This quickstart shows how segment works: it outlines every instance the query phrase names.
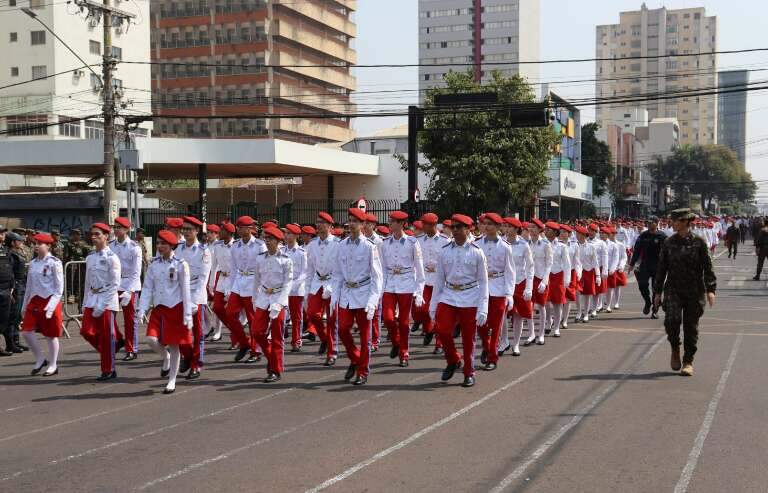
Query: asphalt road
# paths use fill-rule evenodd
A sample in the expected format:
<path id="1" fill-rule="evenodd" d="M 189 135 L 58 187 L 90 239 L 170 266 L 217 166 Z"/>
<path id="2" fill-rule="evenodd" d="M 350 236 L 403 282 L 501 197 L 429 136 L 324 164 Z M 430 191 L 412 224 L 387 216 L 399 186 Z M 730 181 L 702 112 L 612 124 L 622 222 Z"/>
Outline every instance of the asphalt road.
<path id="1" fill-rule="evenodd" d="M 502 357 L 497 372 L 478 372 L 476 387 L 463 390 L 459 373 L 448 385 L 439 382 L 444 360 L 421 347 L 416 337 L 411 366 L 403 370 L 387 357 L 388 346 L 375 355 L 369 385 L 355 388 L 343 382 L 346 358 L 333 369 L 323 368 L 312 343 L 302 354 L 286 354 L 287 370 L 281 383 L 264 385 L 265 364 L 235 364 L 225 342 L 210 345 L 204 378 L 192 383 L 180 379 L 176 394 L 163 396 L 158 357 L 143 345 L 139 360 L 118 365 L 119 379 L 102 385 L 93 380 L 99 373 L 97 355 L 78 335 L 64 342 L 58 377 L 29 377 L 32 361 L 29 354 L 0 359 L 0 491 L 112 492 L 133 491 L 279 492 L 286 491 L 384 491 L 679 492 L 766 492 L 768 468 L 764 467 L 768 428 L 768 393 L 764 389 L 768 367 L 768 292 L 765 282 L 753 282 L 755 256 L 746 255 L 733 262 L 724 255 L 715 260 L 719 288 L 716 306 L 704 313 L 694 378 L 681 377 L 669 370 L 669 350 L 661 322 L 641 315 L 641 301 L 634 282 L 626 289 L 621 310 L 586 325 L 572 325 L 560 339 L 548 338 L 545 346 L 524 348 L 521 358 Z"/>

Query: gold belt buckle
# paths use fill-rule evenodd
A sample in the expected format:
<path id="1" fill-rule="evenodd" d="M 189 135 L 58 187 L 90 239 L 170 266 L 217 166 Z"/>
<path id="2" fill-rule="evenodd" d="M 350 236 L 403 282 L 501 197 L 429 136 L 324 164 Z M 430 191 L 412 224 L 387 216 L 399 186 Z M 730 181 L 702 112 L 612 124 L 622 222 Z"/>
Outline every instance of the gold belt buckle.
<path id="1" fill-rule="evenodd" d="M 433 273 L 437 271 L 436 270 L 434 266 L 426 266 L 425 269 L 425 271 L 429 273 Z"/>
<path id="2" fill-rule="evenodd" d="M 356 288 L 358 287 L 358 283 L 356 282 L 346 282 L 347 287 L 350 288 Z"/>
<path id="3" fill-rule="evenodd" d="M 399 275 L 401 273 L 401 269 L 398 267 L 394 268 L 393 269 L 393 273 L 397 275 Z"/>
<path id="4" fill-rule="evenodd" d="M 229 273 L 227 272 L 221 271 L 220 273 L 222 277 L 228 277 Z"/>

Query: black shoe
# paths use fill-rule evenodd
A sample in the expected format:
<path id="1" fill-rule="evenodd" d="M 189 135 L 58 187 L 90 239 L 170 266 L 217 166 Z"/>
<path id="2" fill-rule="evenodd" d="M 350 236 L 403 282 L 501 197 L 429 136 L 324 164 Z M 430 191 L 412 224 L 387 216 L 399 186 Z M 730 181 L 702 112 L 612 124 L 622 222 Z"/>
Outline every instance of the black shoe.
<path id="1" fill-rule="evenodd" d="M 239 362 L 248 354 L 249 350 L 249 348 L 245 347 L 247 348 L 240 348 L 235 356 L 234 360 L 235 362 Z"/>
<path id="2" fill-rule="evenodd" d="M 212 337 L 216 330 L 215 328 L 211 328 L 205 336 L 205 338 L 203 339 L 208 340 Z"/>
<path id="3" fill-rule="evenodd" d="M 434 332 L 430 332 L 432 333 L 427 333 L 424 335 L 423 342 L 423 346 L 429 346 L 433 340 L 434 338 Z"/>
<path id="4" fill-rule="evenodd" d="M 501 350 L 498 351 L 498 356 L 502 356 L 506 353 L 505 352 L 509 350 L 511 346 L 510 344 L 507 344 L 505 348 Z"/>
<path id="5" fill-rule="evenodd" d="M 752 279 L 756 281 L 759 281 L 760 280 L 760 276 L 758 275 L 757 275 L 752 278 Z"/>
<path id="6" fill-rule="evenodd" d="M 168 377 L 169 373 L 170 373 L 170 369 L 166 370 L 161 369 L 161 373 L 160 374 L 161 378 L 164 378 Z"/>
<path id="7" fill-rule="evenodd" d="M 396 358 L 399 354 L 399 346 L 393 344 L 391 349 L 389 353 L 389 358 L 392 359 Z"/>
<path id="8" fill-rule="evenodd" d="M 335 356 L 330 356 L 332 357 L 327 358 L 324 364 L 324 366 L 329 367 L 335 366 L 337 359 Z"/>
<path id="9" fill-rule="evenodd" d="M 16 347 L 20 349 L 24 352 L 25 352 L 29 351 L 29 347 L 21 344 L 20 343 L 16 343 L 15 346 Z"/>
<path id="10" fill-rule="evenodd" d="M 496 363 L 488 362 L 483 368 L 483 370 L 488 371 L 494 371 L 497 367 Z"/>
<path id="11" fill-rule="evenodd" d="M 246 361 L 245 359 L 245 363 L 253 363 L 260 362 L 262 358 L 261 354 L 252 354 Z"/>
<path id="12" fill-rule="evenodd" d="M 226 350 L 231 351 L 232 351 L 236 349 L 238 349 L 236 345 L 235 344 L 231 344 L 229 348 Z"/>
<path id="13" fill-rule="evenodd" d="M 137 359 L 137 353 L 134 353 L 130 352 L 132 353 L 127 353 L 123 359 L 121 360 L 126 361 L 132 361 Z"/>
<path id="14" fill-rule="evenodd" d="M 262 381 L 265 383 L 271 383 L 279 381 L 281 379 L 281 375 L 277 373 L 273 372 L 270 372 L 267 377 Z"/>
<path id="15" fill-rule="evenodd" d="M 117 378 L 117 376 L 116 371 L 112 371 L 111 373 L 102 373 L 101 376 L 96 379 L 98 381 L 105 381 Z"/>
<path id="16" fill-rule="evenodd" d="M 379 348 L 378 344 L 376 345 L 372 345 L 370 352 L 372 353 L 376 353 L 377 352 Z"/>
<path id="17" fill-rule="evenodd" d="M 201 374 L 199 370 L 200 369 L 193 368 L 195 369 L 191 369 L 189 373 L 186 377 L 186 379 L 191 380 L 197 379 L 199 378 Z"/>
<path id="18" fill-rule="evenodd" d="M 125 347 L 125 340 L 123 339 L 119 339 L 115 344 L 115 354 L 116 354 L 122 349 Z"/>
<path id="19" fill-rule="evenodd" d="M 305 340 L 312 342 L 313 342 L 317 339 L 316 338 L 315 334 L 311 333 L 312 332 L 308 332 L 302 335 L 302 339 Z"/>
<path id="20" fill-rule="evenodd" d="M 352 384 L 356 386 L 358 386 L 363 385 L 367 383 L 367 376 L 357 376 L 357 377 L 353 382 Z"/>
<path id="21" fill-rule="evenodd" d="M 357 364 L 351 363 L 345 373 L 344 378 L 345 381 L 348 381 L 354 377 L 357 368 Z"/>
<path id="22" fill-rule="evenodd" d="M 480 360 L 483 365 L 487 363 L 488 361 L 488 355 L 486 350 L 483 350 L 481 353 Z"/>
<path id="23" fill-rule="evenodd" d="M 11 346 L 9 349 L 12 353 L 17 354 L 23 353 L 26 350 L 22 348 L 22 347 L 18 345 L 13 345 L 15 346 Z"/>
<path id="24" fill-rule="evenodd" d="M 654 309 L 651 314 L 651 319 L 658 319 L 658 310 Z"/>
<path id="25" fill-rule="evenodd" d="M 468 388 L 474 386 L 475 382 L 475 378 L 472 376 L 467 376 L 466 378 L 465 376 L 463 383 L 462 382 L 462 387 Z"/>
<path id="26" fill-rule="evenodd" d="M 175 392 L 175 388 L 173 389 L 171 389 L 165 388 L 162 393 L 165 395 L 173 394 Z"/>
<path id="27" fill-rule="evenodd" d="M 643 313 L 644 315 L 648 315 L 650 313 L 652 305 L 650 301 L 646 301 L 643 309 Z"/>
<path id="28" fill-rule="evenodd" d="M 453 337 L 454 339 L 460 337 L 461 333 L 461 329 L 460 326 L 456 326 L 453 331 Z"/>
<path id="29" fill-rule="evenodd" d="M 455 372 L 459 366 L 457 362 L 453 364 L 448 364 L 444 370 L 442 374 L 441 379 L 443 381 L 448 381 L 454 376 Z"/>
<path id="30" fill-rule="evenodd" d="M 328 346 L 326 342 L 321 342 L 318 349 L 318 354 L 321 355 L 325 354 L 327 352 L 327 348 Z"/>
<path id="31" fill-rule="evenodd" d="M 435 347 L 433 351 L 433 354 L 437 355 L 438 354 L 442 354 L 443 352 L 443 348 L 441 347 Z"/>
<path id="32" fill-rule="evenodd" d="M 419 322 L 414 322 L 414 323 L 410 331 L 411 333 L 415 333 L 420 329 L 421 323 Z"/>
<path id="33" fill-rule="evenodd" d="M 301 347 L 299 346 L 293 346 L 291 350 L 292 353 L 297 353 L 301 352 Z"/>
<path id="34" fill-rule="evenodd" d="M 43 360 L 45 361 L 38 367 L 33 368 L 32 372 L 31 370 L 31 375 L 36 375 L 41 371 L 43 367 L 47 366 L 48 364 L 47 360 Z"/>
<path id="35" fill-rule="evenodd" d="M 547 328 L 546 330 L 545 328 L 545 335 L 550 335 L 552 331 L 552 329 L 551 328 Z"/>
<path id="36" fill-rule="evenodd" d="M 0 357 L 8 357 L 13 356 L 14 353 L 10 351 L 2 350 L 0 350 Z"/>
<path id="37" fill-rule="evenodd" d="M 407 367 L 409 366 L 409 362 L 408 359 L 401 359 L 399 363 L 399 366 L 402 367 Z"/>
<path id="38" fill-rule="evenodd" d="M 181 358 L 179 370 L 179 373 L 183 374 L 189 371 L 191 363 L 187 359 L 183 358 Z"/>

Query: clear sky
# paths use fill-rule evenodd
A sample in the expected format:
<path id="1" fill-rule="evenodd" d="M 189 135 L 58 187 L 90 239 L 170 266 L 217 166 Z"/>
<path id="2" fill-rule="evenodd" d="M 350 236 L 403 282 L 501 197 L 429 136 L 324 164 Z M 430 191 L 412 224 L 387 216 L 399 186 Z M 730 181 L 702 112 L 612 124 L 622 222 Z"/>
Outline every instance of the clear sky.
<path id="1" fill-rule="evenodd" d="M 595 25 L 617 23 L 621 11 L 640 9 L 642 0 L 541 0 L 541 59 L 568 58 L 591 58 L 595 56 Z M 359 0 L 356 18 L 358 29 L 356 44 L 359 64 L 418 64 L 418 0 Z M 665 6 L 669 9 L 704 6 L 709 16 L 718 16 L 719 50 L 731 50 L 768 47 L 768 16 L 764 0 L 651 0 L 646 2 L 649 9 Z M 417 101 L 418 75 L 416 68 L 360 68 L 355 70 L 358 78 L 358 111 L 401 110 Z M 747 142 L 767 139 L 747 145 L 747 168 L 755 180 L 764 180 L 759 198 L 768 202 L 768 119 L 761 118 L 768 110 L 768 91 L 748 92 Z M 593 79 L 595 75 L 594 62 L 561 64 L 546 64 L 541 67 L 541 81 L 553 83 L 559 80 Z M 724 55 L 718 58 L 719 69 L 768 69 L 768 52 L 763 53 Z M 406 122 L 406 118 L 359 118 L 354 124 L 358 134 L 365 135 L 379 129 Z M 594 82 L 575 84 L 551 84 L 550 88 L 565 97 L 594 97 Z M 750 73 L 751 82 L 768 80 L 768 71 Z M 587 121 L 594 119 L 594 108 L 583 108 L 583 119 Z M 370 93 L 373 91 L 403 91 L 386 93 Z"/>

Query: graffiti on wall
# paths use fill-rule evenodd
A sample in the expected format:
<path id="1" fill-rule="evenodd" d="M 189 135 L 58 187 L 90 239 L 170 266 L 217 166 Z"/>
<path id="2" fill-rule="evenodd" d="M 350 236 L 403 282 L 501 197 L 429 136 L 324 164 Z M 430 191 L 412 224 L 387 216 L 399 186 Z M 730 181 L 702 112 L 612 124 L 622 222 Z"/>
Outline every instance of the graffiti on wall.
<path id="1" fill-rule="evenodd" d="M 77 229 L 84 230 L 96 220 L 93 216 L 74 215 L 36 214 L 31 216 L 24 218 L 24 226 L 35 230 L 49 232 L 53 229 L 58 229 L 63 236 L 68 236 L 72 229 Z"/>

